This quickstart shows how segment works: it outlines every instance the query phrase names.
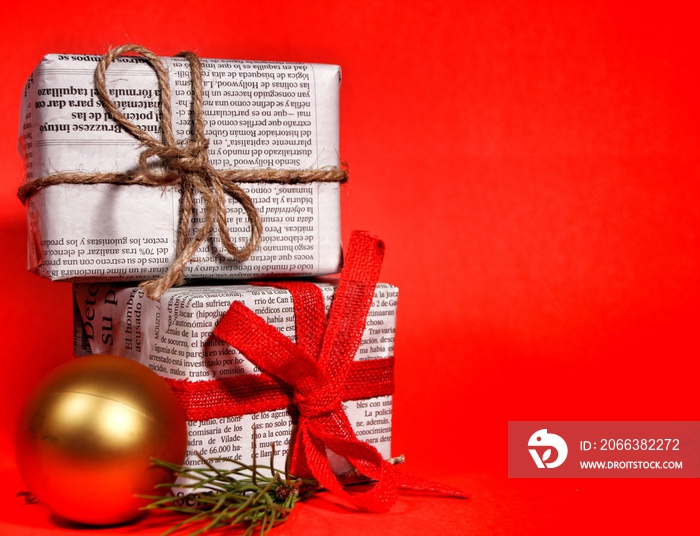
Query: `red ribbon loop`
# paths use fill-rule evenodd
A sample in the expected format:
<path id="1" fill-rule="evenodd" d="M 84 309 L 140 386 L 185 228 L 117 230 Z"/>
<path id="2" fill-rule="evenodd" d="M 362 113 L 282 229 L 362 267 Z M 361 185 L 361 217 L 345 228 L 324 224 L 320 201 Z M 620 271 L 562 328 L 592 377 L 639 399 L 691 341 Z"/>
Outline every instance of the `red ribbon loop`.
<path id="1" fill-rule="evenodd" d="M 321 486 L 345 498 L 360 509 L 376 512 L 386 511 L 396 502 L 399 487 L 433 491 L 454 496 L 466 496 L 459 490 L 407 476 L 382 458 L 375 448 L 357 438 L 342 407 L 343 386 L 361 342 L 383 259 L 384 243 L 366 233 L 355 231 L 351 237 L 345 263 L 327 320 L 322 293 L 316 285 L 304 282 L 273 283 L 269 285 L 289 290 L 295 305 L 296 343 L 291 340 L 239 302 L 234 302 L 215 329 L 215 335 L 237 349 L 261 370 L 290 386 L 292 390 L 292 403 L 298 418 L 294 444 L 290 446 L 292 472 L 298 476 L 313 476 Z M 378 482 L 368 492 L 348 494 L 332 472 L 327 454 L 327 448 L 349 461 L 360 473 Z"/>

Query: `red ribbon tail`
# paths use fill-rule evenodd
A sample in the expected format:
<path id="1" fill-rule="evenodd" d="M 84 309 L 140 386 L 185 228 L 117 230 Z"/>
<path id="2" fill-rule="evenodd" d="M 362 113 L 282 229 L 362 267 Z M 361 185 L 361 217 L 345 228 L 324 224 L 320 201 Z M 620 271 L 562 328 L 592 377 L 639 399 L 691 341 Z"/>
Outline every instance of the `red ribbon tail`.
<path id="1" fill-rule="evenodd" d="M 333 422 L 345 421 L 344 415 L 339 414 L 334 417 L 329 416 L 317 422 L 305 422 L 303 426 L 306 433 L 303 443 L 304 455 L 309 462 L 309 467 L 313 476 L 322 487 L 345 499 L 349 503 L 361 510 L 377 513 L 387 512 L 397 502 L 399 488 L 432 493 L 447 497 L 468 499 L 468 494 L 458 488 L 411 475 L 400 468 L 387 462 L 372 445 L 359 441 L 351 431 L 345 438 L 334 430 Z M 331 471 L 324 446 L 343 457 L 365 477 L 374 483 L 371 489 L 354 493 L 340 483 L 338 477 Z M 348 429 L 341 425 L 341 429 Z"/>
<path id="2" fill-rule="evenodd" d="M 468 499 L 469 495 L 466 492 L 459 488 L 430 480 L 417 477 L 406 472 L 397 466 L 391 466 L 394 473 L 396 483 L 400 488 L 418 491 L 429 492 L 448 497 Z"/>
<path id="3" fill-rule="evenodd" d="M 330 435 L 322 431 L 311 431 L 318 426 L 309 423 L 304 428 L 303 434 L 299 439 L 309 468 L 313 477 L 321 487 L 342 498 L 348 503 L 363 511 L 378 513 L 389 511 L 398 498 L 398 487 L 392 477 L 391 471 L 393 467 L 383 460 L 377 451 L 371 445 L 360 442 L 356 439 L 345 439 Z M 330 448 L 334 453 L 347 459 L 357 468 L 362 467 L 375 482 L 371 489 L 355 493 L 349 492 L 332 470 L 327 456 L 326 447 Z M 362 460 L 361 464 L 356 464 L 358 457 Z"/>

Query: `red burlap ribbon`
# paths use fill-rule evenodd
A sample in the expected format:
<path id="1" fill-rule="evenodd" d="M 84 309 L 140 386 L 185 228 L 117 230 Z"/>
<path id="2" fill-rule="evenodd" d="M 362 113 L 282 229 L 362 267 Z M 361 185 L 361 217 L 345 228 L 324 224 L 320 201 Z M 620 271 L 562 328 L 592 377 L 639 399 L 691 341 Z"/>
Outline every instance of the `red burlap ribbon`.
<path id="1" fill-rule="evenodd" d="M 274 411 L 288 408 L 292 403 L 292 392 L 290 388 L 268 374 L 245 374 L 208 381 L 197 381 L 166 379 L 184 411 L 187 419 L 191 421 L 205 421 L 211 419 Z M 341 395 L 343 401 L 360 400 L 393 394 L 394 390 L 393 374 L 394 370 L 394 357 L 359 361 L 352 361 Z"/>
<path id="2" fill-rule="evenodd" d="M 292 448 L 291 466 L 293 474 L 312 477 L 324 488 L 342 497 L 360 509 L 375 512 L 386 512 L 397 500 L 399 488 L 409 488 L 460 497 L 467 497 L 461 490 L 410 476 L 387 462 L 372 445 L 358 440 L 342 407 L 342 396 L 345 382 L 360 344 L 379 275 L 384 251 L 383 243 L 364 232 L 354 232 L 351 238 L 344 266 L 328 318 L 325 313 L 323 297 L 318 287 L 306 282 L 273 283 L 276 287 L 290 290 L 294 303 L 296 330 L 296 344 L 240 302 L 234 302 L 214 331 L 215 335 L 237 349 L 260 369 L 290 387 L 292 392 L 292 405 L 296 413 L 297 429 Z M 376 482 L 370 490 L 359 493 L 349 493 L 332 473 L 327 454 L 327 448 L 346 459 L 362 474 Z"/>

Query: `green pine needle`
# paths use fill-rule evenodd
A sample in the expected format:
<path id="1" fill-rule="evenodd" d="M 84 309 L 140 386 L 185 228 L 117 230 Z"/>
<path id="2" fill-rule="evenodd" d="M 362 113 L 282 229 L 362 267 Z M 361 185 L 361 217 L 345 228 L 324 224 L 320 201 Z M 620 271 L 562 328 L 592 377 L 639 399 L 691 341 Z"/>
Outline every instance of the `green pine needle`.
<path id="1" fill-rule="evenodd" d="M 163 484 L 157 487 L 193 489 L 188 495 L 145 496 L 152 502 L 145 506 L 145 510 L 162 510 L 186 514 L 188 517 L 165 532 L 162 536 L 168 535 L 193 524 L 204 524 L 189 535 L 196 536 L 213 529 L 238 527 L 243 529 L 242 536 L 251 536 L 256 533 L 262 536 L 275 526 L 286 521 L 297 502 L 313 494 L 319 487 L 314 480 L 298 478 L 278 472 L 274 466 L 274 447 L 269 466 L 259 466 L 255 457 L 251 466 L 230 458 L 218 458 L 206 459 L 197 453 L 198 458 L 203 462 L 203 466 L 187 467 L 155 459 L 152 463 L 171 471 L 180 482 Z M 214 467 L 215 462 L 225 462 L 233 464 L 233 468 L 224 470 Z"/>

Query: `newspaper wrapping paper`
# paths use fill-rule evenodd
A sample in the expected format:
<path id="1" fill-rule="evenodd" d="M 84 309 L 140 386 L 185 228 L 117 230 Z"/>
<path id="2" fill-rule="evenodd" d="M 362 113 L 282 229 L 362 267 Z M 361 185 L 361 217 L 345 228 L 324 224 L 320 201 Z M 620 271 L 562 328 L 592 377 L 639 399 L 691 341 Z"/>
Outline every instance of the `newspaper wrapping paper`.
<path id="1" fill-rule="evenodd" d="M 312 169 L 339 165 L 338 103 L 341 68 L 332 65 L 203 59 L 203 111 L 210 163 L 217 169 Z M 100 184 L 96 185 L 55 185 L 37 192 L 27 203 L 29 236 L 27 269 L 51 280 L 147 280 L 163 274 L 175 257 L 180 195 L 178 189 Z M 25 160 L 27 181 L 61 172 L 123 172 L 136 169 L 141 148 L 138 142 L 113 121 L 95 93 L 93 78 L 99 55 L 47 55 L 28 79 L 22 96 L 19 148 Z M 183 272 L 186 278 L 249 278 L 259 276 L 320 275 L 336 273 L 341 265 L 339 183 L 284 184 L 240 184 L 259 210 L 263 225 L 263 237 L 255 253 L 244 262 L 229 258 L 216 231 L 204 242 Z M 118 57 L 106 73 L 109 96 L 126 117 L 155 138 L 160 138 L 159 92 L 155 72 L 141 57 Z M 188 139 L 192 131 L 190 70 L 186 59 L 162 57 L 170 75 L 174 135 L 179 143 Z M 237 246 L 242 246 L 250 235 L 250 224 L 241 206 L 227 198 L 227 225 Z M 201 198 L 197 196 L 190 224 L 190 239 L 202 225 L 204 209 Z"/>
<path id="2" fill-rule="evenodd" d="M 244 284 L 213 286 L 190 286 L 170 289 L 157 301 L 147 298 L 140 288 L 104 283 L 75 283 L 74 288 L 75 332 L 74 355 L 113 354 L 137 360 L 167 379 L 200 382 L 246 374 L 255 374 L 260 371 L 236 350 L 212 335 L 213 329 L 234 300 L 240 301 L 284 334 L 295 340 L 294 308 L 289 292 L 278 288 Z M 288 450 L 292 424 L 287 408 L 274 411 L 223 417 L 204 421 L 188 420 L 188 448 L 185 466 L 200 465 L 196 451 L 208 457 L 225 456 L 250 464 L 253 459 L 253 427 L 257 426 L 257 459 L 269 459 L 273 442 L 282 469 Z M 386 359 L 393 356 L 398 289 L 391 284 L 378 283 L 360 347 L 354 361 Z M 343 402 L 343 407 L 358 438 L 373 445 L 386 460 L 391 457 L 392 395 Z M 336 475 L 352 475 L 352 467 L 343 459 L 329 451 L 331 466 Z M 316 283 L 323 293 L 327 312 L 337 283 L 329 280 Z"/>

